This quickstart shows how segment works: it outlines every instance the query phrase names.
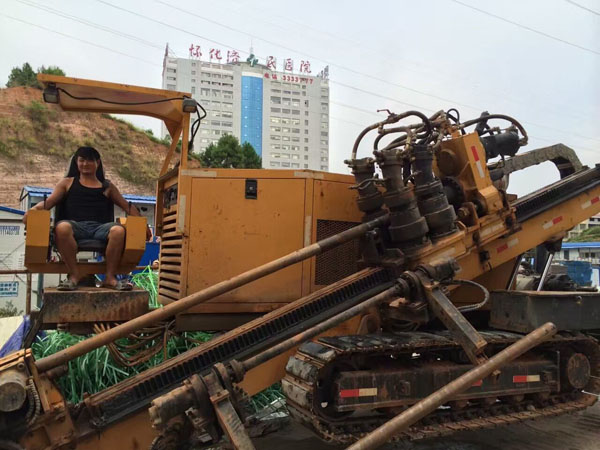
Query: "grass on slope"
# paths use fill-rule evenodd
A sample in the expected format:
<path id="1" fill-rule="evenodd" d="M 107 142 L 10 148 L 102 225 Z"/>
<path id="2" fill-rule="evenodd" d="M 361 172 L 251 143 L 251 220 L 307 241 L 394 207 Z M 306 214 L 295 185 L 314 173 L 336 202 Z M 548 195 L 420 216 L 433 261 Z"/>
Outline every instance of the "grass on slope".
<path id="1" fill-rule="evenodd" d="M 76 148 L 82 145 L 92 146 L 100 150 L 103 156 L 103 160 L 110 164 L 123 179 L 138 185 L 152 186 L 159 173 L 159 161 L 163 158 L 141 158 L 133 152 L 133 146 L 164 146 L 166 151 L 167 141 L 159 139 L 152 135 L 150 130 L 141 130 L 124 120 L 115 118 L 107 114 L 78 113 L 69 117 L 67 113 L 48 108 L 45 104 L 31 99 L 28 103 L 16 104 L 22 109 L 22 114 L 0 117 L 0 155 L 30 163 L 32 154 L 39 153 L 55 156 L 64 160 L 70 156 Z M 77 134 L 72 131 L 75 122 L 78 129 Z M 72 121 L 75 117 L 77 122 Z"/>

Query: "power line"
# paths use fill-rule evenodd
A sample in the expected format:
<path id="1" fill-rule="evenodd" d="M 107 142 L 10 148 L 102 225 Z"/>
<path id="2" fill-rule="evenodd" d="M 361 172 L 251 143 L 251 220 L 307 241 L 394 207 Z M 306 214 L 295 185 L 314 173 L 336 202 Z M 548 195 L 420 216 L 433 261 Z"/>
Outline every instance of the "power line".
<path id="1" fill-rule="evenodd" d="M 30 25 L 77 41 L 137 60 L 158 67 L 163 67 L 160 65 L 152 62 L 123 52 L 88 41 L 39 25 L 17 18 L 1 13 L 4 17 Z M 388 100 L 433 113 L 433 110 L 417 105 L 401 101 L 391 97 L 382 95 L 377 93 L 346 84 L 338 81 L 330 80 L 330 83 L 337 84 L 343 87 L 367 94 L 373 96 Z M 147 20 L 153 21 L 165 26 L 177 29 L 179 31 L 193 35 L 217 44 L 227 46 L 226 44 L 220 43 L 188 31 L 134 12 L 125 9 L 101 0 L 96 0 L 98 1 L 141 17 Z M 588 140 L 597 140 L 568 131 L 545 126 L 537 124 L 532 124 L 524 121 L 523 123 L 529 124 L 557 131 L 575 135 Z M 579 147 L 588 151 L 594 151 L 594 150 L 583 147 Z M 351 108 L 358 109 L 356 106 Z M 550 142 L 554 142 L 553 141 L 545 139 Z"/>
<path id="2" fill-rule="evenodd" d="M 600 12 L 593 10 L 575 2 L 571 0 L 564 0 L 567 2 L 577 7 L 587 11 L 594 14 L 598 16 L 600 16 Z"/>
<path id="3" fill-rule="evenodd" d="M 125 33 L 118 30 L 95 23 L 50 7 L 25 0 L 14 0 L 30 7 L 38 9 L 60 17 L 75 21 L 81 24 L 114 34 L 115 35 L 129 39 L 144 45 L 162 50 L 165 48 L 161 45 L 147 41 L 136 36 Z"/>
<path id="4" fill-rule="evenodd" d="M 469 108 L 479 112 L 486 108 L 462 103 L 412 88 L 361 72 L 351 68 L 334 63 L 330 63 L 315 56 L 307 54 L 308 57 L 327 63 L 334 67 L 354 73 L 384 83 L 437 99 L 454 105 Z M 154 0 L 157 2 L 178 11 L 220 26 L 231 31 L 238 32 L 257 39 L 269 44 L 297 53 L 302 53 L 297 50 L 282 45 L 273 41 L 258 37 L 250 33 L 245 32 L 207 17 L 191 12 L 170 4 L 162 0 Z M 330 83 L 337 84 L 345 87 L 351 89 L 410 106 L 432 112 L 434 110 L 417 105 L 404 102 L 369 91 L 358 88 L 336 81 L 330 80 Z M 581 138 L 600 142 L 599 139 L 589 137 L 565 130 L 560 130 L 554 127 L 537 124 L 530 122 L 524 121 L 522 122 L 530 125 L 549 129 L 553 131 L 561 131 Z M 108 2 L 101 0 L 96 0 L 109 5 L 116 7 Z M 462 4 L 459 0 L 452 0 Z"/>
<path id="5" fill-rule="evenodd" d="M 335 63 L 330 62 L 311 54 L 304 52 L 299 52 L 298 50 L 285 46 L 273 41 L 253 35 L 217 21 L 183 9 L 160 0 L 156 1 L 176 10 L 217 25 L 232 31 L 238 32 L 262 41 L 268 44 L 296 53 L 305 53 L 309 58 L 329 64 L 331 66 L 359 75 L 364 76 L 383 83 L 436 99 L 447 102 L 451 104 L 476 110 L 481 110 L 479 107 L 462 103 L 404 85 L 381 78 Z M 103 0 L 96 0 L 106 4 L 111 4 Z"/>
<path id="6" fill-rule="evenodd" d="M 136 56 L 135 56 L 107 47 L 82 39 L 39 25 L 17 18 L 11 16 L 0 12 L 0 16 L 32 26 L 56 34 L 99 48 L 131 58 L 145 63 L 154 66 L 159 67 L 163 66 Z"/>
<path id="7" fill-rule="evenodd" d="M 453 2 L 481 13 L 526 30 L 548 38 L 562 43 L 579 49 L 585 51 L 598 55 L 600 55 L 600 51 L 597 51 L 563 39 L 557 37 L 544 32 L 519 23 L 513 21 L 505 18 L 501 16 L 494 14 L 463 2 L 459 0 L 449 0 Z"/>

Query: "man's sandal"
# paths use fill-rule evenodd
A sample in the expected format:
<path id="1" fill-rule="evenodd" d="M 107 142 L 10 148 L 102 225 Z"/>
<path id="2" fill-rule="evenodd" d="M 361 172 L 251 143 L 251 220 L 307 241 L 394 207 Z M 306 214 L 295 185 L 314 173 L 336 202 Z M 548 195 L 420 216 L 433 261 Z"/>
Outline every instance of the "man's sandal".
<path id="1" fill-rule="evenodd" d="M 77 289 L 77 285 L 71 279 L 67 278 L 67 279 L 61 281 L 57 287 L 57 290 L 62 291 L 73 291 Z"/>
<path id="2" fill-rule="evenodd" d="M 126 280 L 118 280 L 116 285 L 102 284 L 101 287 L 121 291 L 131 291 L 133 288 L 133 284 Z"/>

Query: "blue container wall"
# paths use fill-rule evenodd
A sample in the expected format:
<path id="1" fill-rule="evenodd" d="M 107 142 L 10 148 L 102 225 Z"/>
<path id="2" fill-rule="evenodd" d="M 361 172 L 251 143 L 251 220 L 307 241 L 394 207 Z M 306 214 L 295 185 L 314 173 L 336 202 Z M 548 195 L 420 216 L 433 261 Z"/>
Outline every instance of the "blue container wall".
<path id="1" fill-rule="evenodd" d="M 567 267 L 567 272 L 570 278 L 574 280 L 578 285 L 585 286 L 590 286 L 592 282 L 592 267 L 590 262 L 584 261 L 561 261 L 561 264 Z"/>
<path id="2" fill-rule="evenodd" d="M 247 76 L 242 76 L 241 109 L 241 143 L 247 142 L 251 144 L 259 156 L 262 156 L 262 128 L 263 106 L 263 82 L 262 78 Z"/>

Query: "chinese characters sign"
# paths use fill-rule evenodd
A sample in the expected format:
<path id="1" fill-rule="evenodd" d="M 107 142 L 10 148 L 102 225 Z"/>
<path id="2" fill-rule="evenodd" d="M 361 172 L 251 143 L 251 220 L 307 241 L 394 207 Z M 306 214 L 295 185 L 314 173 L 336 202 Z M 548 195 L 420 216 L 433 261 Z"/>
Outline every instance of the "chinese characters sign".
<path id="1" fill-rule="evenodd" d="M 209 62 L 222 63 L 238 63 L 240 59 L 239 51 L 231 50 L 226 51 L 226 58 L 224 57 L 225 53 L 216 48 L 210 48 L 207 54 Z M 279 69 L 285 72 L 294 73 L 294 67 L 297 67 L 299 73 L 309 75 L 312 73 L 311 64 L 309 60 L 300 60 L 297 66 L 292 58 L 284 58 L 280 64 Z M 264 64 L 267 69 L 274 72 L 278 70 L 279 61 L 273 56 L 267 56 Z M 189 50 L 189 58 L 201 59 L 203 55 L 202 50 L 200 45 L 191 44 Z M 246 60 L 252 67 L 261 62 L 254 54 L 250 54 Z M 329 66 L 327 66 L 318 73 L 317 77 L 325 79 L 329 79 Z M 289 77 L 291 81 L 298 81 L 299 77 Z M 270 77 L 277 80 L 276 73 Z"/>

